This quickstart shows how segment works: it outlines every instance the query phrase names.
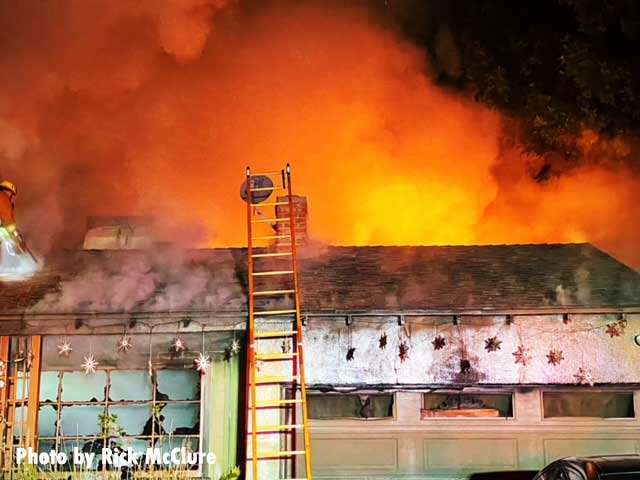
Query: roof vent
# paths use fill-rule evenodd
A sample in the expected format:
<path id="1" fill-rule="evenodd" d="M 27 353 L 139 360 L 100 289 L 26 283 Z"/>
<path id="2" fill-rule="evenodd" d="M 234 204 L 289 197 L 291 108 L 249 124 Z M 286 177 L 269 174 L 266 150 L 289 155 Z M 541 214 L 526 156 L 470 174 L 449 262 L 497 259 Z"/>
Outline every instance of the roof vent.
<path id="1" fill-rule="evenodd" d="M 148 247 L 152 242 L 152 227 L 153 221 L 151 217 L 135 216 L 116 216 L 101 217 L 89 217 L 87 223 L 87 231 L 85 235 L 83 248 L 86 250 L 109 250 L 132 249 L 139 249 Z"/>

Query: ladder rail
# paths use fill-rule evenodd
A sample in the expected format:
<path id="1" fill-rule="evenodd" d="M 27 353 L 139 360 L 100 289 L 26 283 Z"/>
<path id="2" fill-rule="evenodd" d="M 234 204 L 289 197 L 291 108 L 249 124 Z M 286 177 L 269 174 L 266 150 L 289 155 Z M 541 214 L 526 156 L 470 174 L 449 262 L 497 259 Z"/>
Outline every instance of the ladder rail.
<path id="1" fill-rule="evenodd" d="M 247 218 L 248 240 L 248 269 L 249 273 L 248 277 L 249 295 L 248 299 L 249 319 L 249 351 L 247 379 L 250 383 L 250 388 L 247 389 L 247 396 L 251 394 L 251 403 L 247 402 L 247 406 L 251 405 L 251 421 L 252 453 L 251 455 L 254 459 L 258 457 L 257 446 L 257 412 L 256 405 L 257 403 L 255 373 L 256 369 L 255 358 L 255 327 L 253 295 L 254 287 L 253 268 L 252 215 L 253 192 L 252 185 L 251 169 L 248 166 L 246 171 L 247 179 Z M 252 463 L 254 480 L 258 480 L 258 462 L 254 460 Z"/>
<path id="2" fill-rule="evenodd" d="M 294 279 L 296 319 L 296 329 L 298 333 L 296 337 L 298 358 L 296 363 L 298 364 L 299 368 L 298 374 L 300 381 L 302 401 L 302 418 L 304 426 L 303 430 L 304 446 L 306 453 L 305 458 L 305 462 L 307 478 L 311 480 L 313 477 L 311 466 L 311 455 L 308 412 L 306 397 L 306 381 L 304 365 L 304 353 L 303 330 L 302 320 L 300 308 L 300 287 L 298 267 L 298 260 L 295 227 L 292 221 L 289 225 L 289 230 L 291 237 L 291 245 L 294 274 L 293 275 Z M 287 163 L 286 168 L 287 183 L 289 206 L 289 216 L 293 219 L 294 213 L 291 179 L 291 166 Z"/>
<path id="3" fill-rule="evenodd" d="M 304 457 L 306 480 L 313 480 L 311 464 L 310 438 L 305 376 L 300 287 L 295 229 L 293 219 L 294 211 L 290 163 L 278 172 L 252 173 L 249 166 L 246 170 L 247 192 L 248 273 L 249 343 L 247 365 L 246 407 L 250 412 L 246 420 L 247 450 L 246 461 L 250 462 L 254 480 L 261 480 L 258 460 L 277 459 L 286 459 L 288 467 L 284 469 L 285 478 L 297 479 L 298 465 L 296 458 Z M 255 234 L 256 225 L 286 221 L 277 217 L 264 220 L 256 209 L 258 205 L 278 207 L 288 205 L 288 232 L 279 232 L 267 235 Z M 291 362 L 291 376 L 258 376 L 258 361 L 282 361 Z M 289 433 L 282 441 L 279 452 L 259 452 L 258 435 L 272 433 L 272 429 L 280 433 Z M 288 354 L 283 350 L 283 354 L 260 352 L 259 341 L 273 339 L 280 337 L 290 337 L 292 348 Z M 291 269 L 255 271 L 255 258 L 290 257 Z M 280 331 L 259 331 L 257 327 L 269 315 L 288 315 L 292 329 Z M 257 310 L 258 300 L 266 297 L 288 295 L 293 305 L 275 310 Z M 287 395 L 268 400 L 257 401 L 257 387 L 278 384 Z M 276 425 L 261 425 L 265 422 L 258 419 L 258 410 L 263 408 L 281 409 L 280 423 Z M 254 192 L 283 190 L 286 195 L 286 202 L 281 198 L 272 202 L 254 203 Z M 281 175 L 282 187 L 275 185 L 269 188 L 255 188 L 253 177 L 265 174 L 269 176 Z M 278 240 L 287 238 L 291 243 L 286 244 L 288 252 L 284 252 L 276 246 L 276 251 L 272 253 L 254 244 L 259 240 Z M 275 282 L 270 289 L 259 282 L 260 290 L 256 291 L 257 278 Z M 294 285 L 286 287 L 281 286 L 274 288 L 284 278 Z M 302 432 L 303 449 L 297 449 L 298 436 Z M 251 456 L 248 452 L 248 435 L 251 435 Z M 301 412 L 296 408 L 299 403 Z"/>

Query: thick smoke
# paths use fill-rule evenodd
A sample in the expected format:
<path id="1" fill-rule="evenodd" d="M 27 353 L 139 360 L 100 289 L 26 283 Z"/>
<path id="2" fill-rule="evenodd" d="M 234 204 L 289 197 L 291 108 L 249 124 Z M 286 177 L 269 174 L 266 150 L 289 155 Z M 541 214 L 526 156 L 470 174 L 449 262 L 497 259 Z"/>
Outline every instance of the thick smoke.
<path id="1" fill-rule="evenodd" d="M 237 191 L 247 163 L 264 170 L 292 162 L 296 190 L 309 196 L 312 234 L 323 241 L 340 244 L 449 244 L 589 241 L 639 266 L 639 176 L 615 161 L 631 140 L 619 140 L 616 145 L 585 135 L 584 155 L 612 155 L 612 162 L 584 163 L 582 167 L 543 179 L 534 177 L 542 160 L 528 156 L 503 141 L 507 119 L 432 83 L 424 53 L 390 29 L 383 27 L 365 9 L 340 2 L 264 2 L 247 5 L 225 1 L 110 2 L 106 1 L 18 2 L 0 0 L 0 173 L 17 181 L 21 190 L 18 215 L 28 240 L 40 252 L 80 243 L 87 215 L 153 214 L 172 240 L 191 245 L 239 245 L 245 243 L 244 210 Z M 130 294 L 135 298 L 145 295 L 143 282 Z M 442 51 L 450 49 L 451 39 L 443 34 Z M 456 70 L 458 60 L 453 58 L 447 68 Z"/>
<path id="2" fill-rule="evenodd" d="M 80 273 L 63 278 L 55 290 L 48 293 L 32 308 L 32 312 L 117 312 L 143 310 L 150 311 L 220 310 L 237 311 L 245 308 L 245 295 L 243 287 L 236 277 L 236 272 L 227 266 L 234 261 L 230 253 L 215 253 L 210 250 L 190 251 L 172 246 L 152 248 L 146 251 L 120 251 L 89 254 L 57 258 L 62 264 L 55 265 L 62 270 L 76 271 Z M 67 262 L 74 262 L 73 268 L 65 267 Z"/>

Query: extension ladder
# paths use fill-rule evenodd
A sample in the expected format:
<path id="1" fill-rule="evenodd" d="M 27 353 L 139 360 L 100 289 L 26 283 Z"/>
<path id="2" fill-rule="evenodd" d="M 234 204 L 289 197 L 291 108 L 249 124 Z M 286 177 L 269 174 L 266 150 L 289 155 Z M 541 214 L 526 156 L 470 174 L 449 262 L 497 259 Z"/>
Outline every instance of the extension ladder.
<path id="1" fill-rule="evenodd" d="M 312 480 L 311 458 L 304 365 L 302 321 L 300 307 L 300 293 L 290 164 L 284 170 L 271 172 L 252 173 L 247 167 L 246 195 L 247 194 L 249 321 L 246 403 L 247 407 L 247 471 L 252 471 L 252 480 L 271 480 L 277 478 Z M 266 184 L 257 182 L 257 177 L 266 177 L 271 181 Z M 263 201 L 268 193 L 272 194 L 270 199 Z M 283 215 L 276 215 L 276 211 L 287 212 Z M 300 470 L 304 470 L 304 474 L 297 476 Z"/>

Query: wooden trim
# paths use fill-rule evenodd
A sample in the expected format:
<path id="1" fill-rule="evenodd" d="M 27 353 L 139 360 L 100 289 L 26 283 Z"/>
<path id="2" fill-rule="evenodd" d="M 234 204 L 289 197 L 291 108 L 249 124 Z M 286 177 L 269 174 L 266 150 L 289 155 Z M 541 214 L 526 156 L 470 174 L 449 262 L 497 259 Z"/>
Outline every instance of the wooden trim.
<path id="1" fill-rule="evenodd" d="M 33 356 L 30 374 L 29 375 L 29 396 L 28 405 L 27 428 L 27 447 L 37 449 L 37 434 L 40 391 L 41 358 L 42 348 L 42 336 L 33 336 L 31 339 L 31 351 Z"/>
<path id="2" fill-rule="evenodd" d="M 1 377 L 4 382 L 4 387 L 0 391 L 0 446 L 3 450 L 0 450 L 0 471 L 4 469 L 5 463 L 5 452 L 4 448 L 6 444 L 8 414 L 10 410 L 8 402 L 9 398 L 8 372 L 9 368 L 9 353 L 11 337 L 7 336 L 2 336 L 0 339 L 0 361 L 4 362 L 4 368 Z"/>

